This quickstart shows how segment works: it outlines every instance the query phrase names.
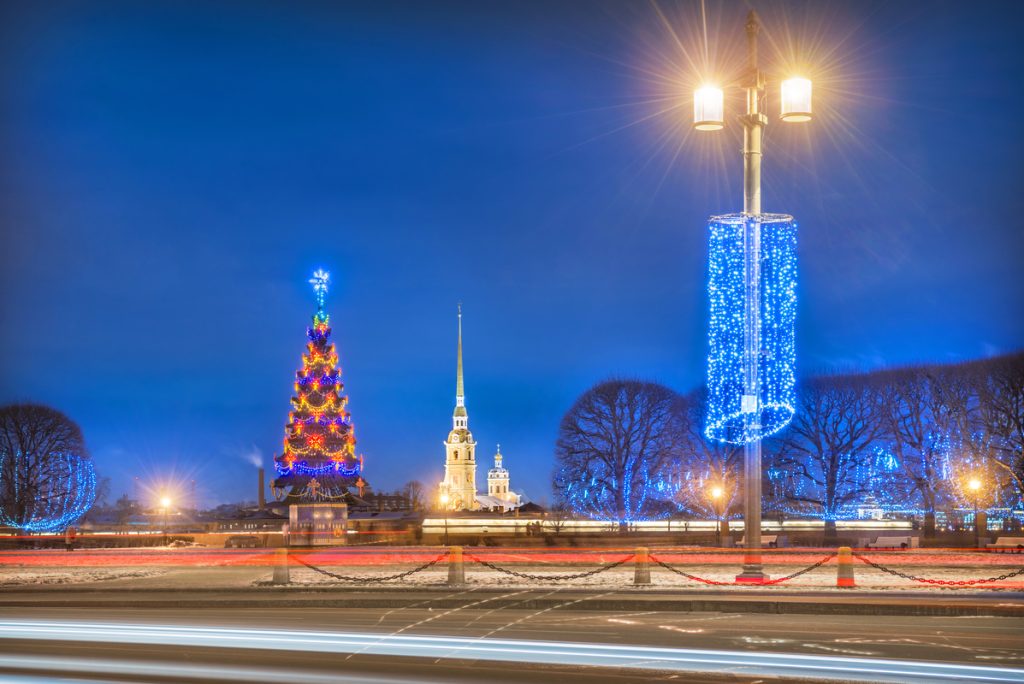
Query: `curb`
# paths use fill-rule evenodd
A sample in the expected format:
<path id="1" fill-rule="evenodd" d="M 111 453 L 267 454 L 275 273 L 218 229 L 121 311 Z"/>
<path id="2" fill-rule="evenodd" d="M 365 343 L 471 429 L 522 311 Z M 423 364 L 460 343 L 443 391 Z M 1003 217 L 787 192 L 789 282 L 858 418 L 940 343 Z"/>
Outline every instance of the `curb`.
<path id="1" fill-rule="evenodd" d="M 486 609 L 511 608 L 530 610 L 549 610 L 565 606 L 567 598 L 588 592 L 566 592 L 554 597 L 510 597 L 505 593 L 474 591 L 453 596 L 450 590 L 420 593 L 414 597 L 391 594 L 340 596 L 336 593 L 306 592 L 293 596 L 261 594 L 258 600 L 249 592 L 223 598 L 184 598 L 176 591 L 178 598 L 116 597 L 100 594 L 90 599 L 80 592 L 74 597 L 58 595 L 15 598 L 8 594 L 0 602 L 0 608 L 122 608 L 181 609 L 254 608 L 336 608 L 381 609 L 424 608 L 447 609 L 462 608 L 487 598 Z M 836 615 L 1024 617 L 1024 602 L 995 601 L 979 602 L 976 597 L 925 603 L 919 596 L 910 601 L 894 602 L 891 597 L 860 596 L 854 601 L 815 600 L 805 595 L 808 600 L 777 600 L 782 597 L 760 598 L 746 597 L 726 598 L 720 597 L 624 596 L 596 595 L 572 603 L 572 610 L 599 611 L 717 612 L 772 614 L 832 614 Z M 1019 595 L 1000 597 L 1008 600 L 1019 599 Z"/>

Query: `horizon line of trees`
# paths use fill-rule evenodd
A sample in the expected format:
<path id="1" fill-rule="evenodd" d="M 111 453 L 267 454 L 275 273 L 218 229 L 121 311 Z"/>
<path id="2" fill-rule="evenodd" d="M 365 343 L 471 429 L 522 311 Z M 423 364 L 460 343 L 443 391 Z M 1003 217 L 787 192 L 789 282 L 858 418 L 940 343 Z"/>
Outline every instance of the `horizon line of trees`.
<path id="1" fill-rule="evenodd" d="M 919 515 L 927 535 L 933 534 L 937 512 L 952 517 L 962 508 L 1019 507 L 1024 499 L 1024 351 L 989 359 L 951 364 L 932 364 L 869 372 L 819 375 L 798 382 L 796 414 L 788 427 L 763 441 L 765 513 L 820 517 L 834 534 L 835 520 L 855 516 L 858 506 Z M 553 485 L 557 498 L 580 515 L 625 521 L 681 514 L 726 519 L 741 513 L 743 446 L 710 441 L 704 434 L 705 392 L 703 388 L 682 395 L 660 384 L 631 380 L 608 380 L 583 393 L 562 420 L 556 445 Z"/>

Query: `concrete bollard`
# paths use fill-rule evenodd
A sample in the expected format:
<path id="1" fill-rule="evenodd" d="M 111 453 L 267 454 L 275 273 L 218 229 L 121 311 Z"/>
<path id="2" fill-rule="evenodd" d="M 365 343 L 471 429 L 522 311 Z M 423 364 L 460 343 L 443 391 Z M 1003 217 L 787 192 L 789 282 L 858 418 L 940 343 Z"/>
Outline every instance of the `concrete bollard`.
<path id="1" fill-rule="evenodd" d="M 463 546 L 450 546 L 448 560 L 448 586 L 459 587 L 465 585 L 465 574 L 463 552 Z"/>
<path id="2" fill-rule="evenodd" d="M 838 563 L 837 580 L 837 588 L 856 588 L 855 582 L 852 551 L 851 547 L 839 547 L 837 558 Z"/>
<path id="3" fill-rule="evenodd" d="M 275 559 L 275 563 L 272 583 L 276 585 L 290 584 L 290 576 L 288 552 L 288 548 L 280 548 L 276 550 Z"/>
<path id="4" fill-rule="evenodd" d="M 635 549 L 634 564 L 634 586 L 648 585 L 651 584 L 649 557 L 649 549 L 646 547 L 639 547 Z"/>

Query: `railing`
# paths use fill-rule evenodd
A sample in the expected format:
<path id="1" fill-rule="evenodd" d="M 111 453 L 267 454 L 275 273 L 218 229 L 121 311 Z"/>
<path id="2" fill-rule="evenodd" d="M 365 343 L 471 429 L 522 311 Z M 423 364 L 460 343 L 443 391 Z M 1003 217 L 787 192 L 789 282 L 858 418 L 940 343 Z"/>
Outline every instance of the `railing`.
<path id="1" fill-rule="evenodd" d="M 34 571 L 68 575 L 60 583 L 82 581 L 88 568 L 119 570 L 127 578 L 131 569 L 154 568 L 153 573 L 180 568 L 194 568 L 196 586 L 203 586 L 204 570 L 222 567 L 251 568 L 243 582 L 261 583 L 260 568 L 274 568 L 275 583 L 371 585 L 408 583 L 459 586 L 599 586 L 603 588 L 654 587 L 666 590 L 741 587 L 752 590 L 780 587 L 807 589 L 929 589 L 1024 590 L 1024 568 L 1018 556 L 959 549 L 915 549 L 909 550 L 784 548 L 763 550 L 763 562 L 769 578 L 759 584 L 737 583 L 735 579 L 743 564 L 743 549 L 690 547 L 618 548 L 397 547 L 372 545 L 362 546 L 223 549 L 196 547 L 153 549 L 91 549 L 72 552 L 24 550 L 0 552 L 0 585 L 5 585 L 4 574 L 27 576 Z"/>

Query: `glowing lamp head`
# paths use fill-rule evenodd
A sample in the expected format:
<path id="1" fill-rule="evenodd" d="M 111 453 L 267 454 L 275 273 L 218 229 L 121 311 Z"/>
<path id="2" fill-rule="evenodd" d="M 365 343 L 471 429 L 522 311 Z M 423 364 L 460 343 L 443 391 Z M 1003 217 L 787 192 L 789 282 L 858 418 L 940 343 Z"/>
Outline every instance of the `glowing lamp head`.
<path id="1" fill-rule="evenodd" d="M 716 486 L 711 489 L 711 494 L 712 498 L 717 499 L 721 498 L 723 496 L 724 492 L 722 488 L 718 486 Z"/>
<path id="2" fill-rule="evenodd" d="M 448 505 L 450 499 L 448 494 L 447 493 L 443 493 L 440 497 L 440 502 L 441 500 L 442 505 L 447 506 L 447 503 Z"/>
<path id="3" fill-rule="evenodd" d="M 165 496 L 160 499 L 160 503 L 161 507 L 166 508 L 170 507 L 171 503 L 171 499 L 169 497 Z"/>
<path id="4" fill-rule="evenodd" d="M 977 478 L 972 478 L 968 483 L 969 489 L 976 492 L 981 488 L 982 482 Z"/>
<path id="5" fill-rule="evenodd" d="M 704 86 L 694 91 L 694 128 L 704 131 L 721 130 L 724 126 L 724 98 L 722 89 L 712 86 Z"/>
<path id="6" fill-rule="evenodd" d="M 805 78 L 795 77 L 781 82 L 780 117 L 784 122 L 806 122 L 812 119 L 811 97 L 812 89 L 812 84 L 810 80 Z"/>

